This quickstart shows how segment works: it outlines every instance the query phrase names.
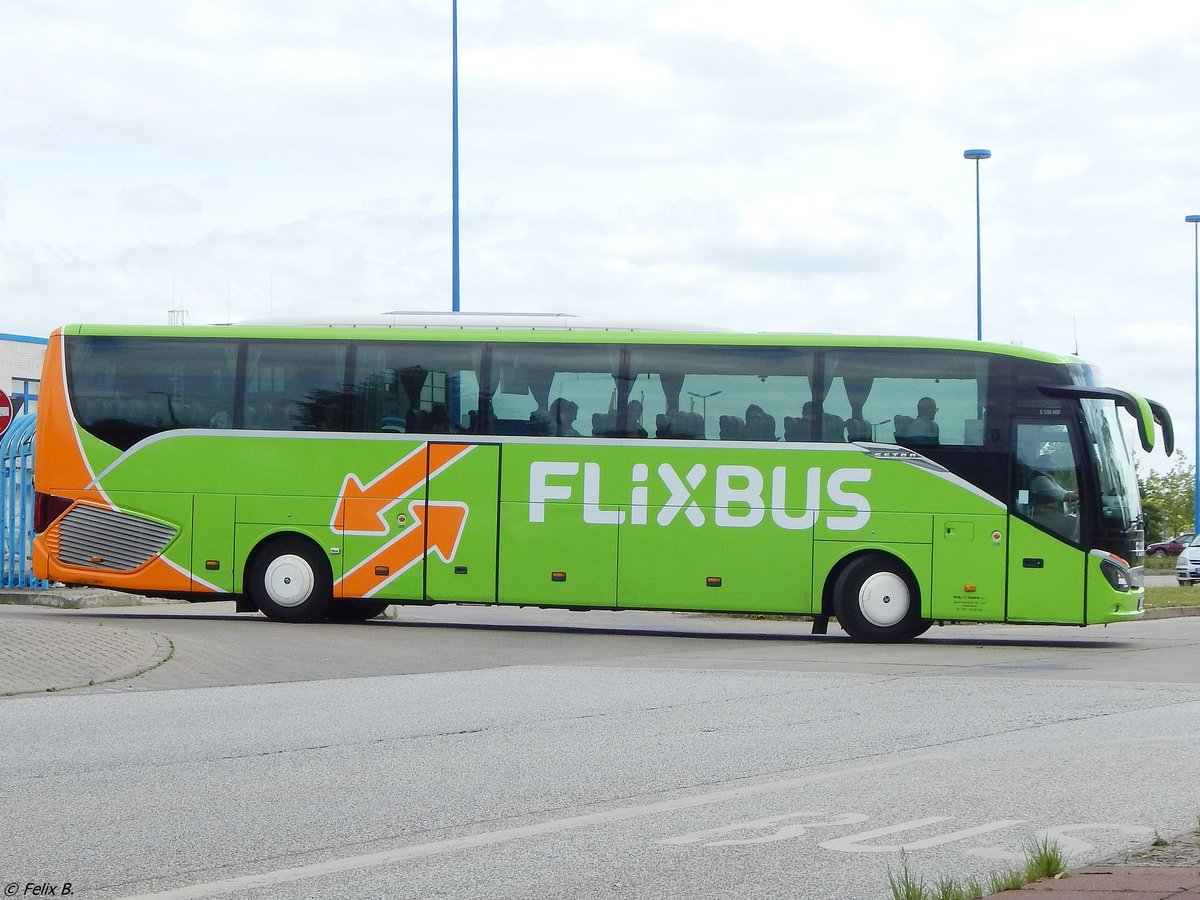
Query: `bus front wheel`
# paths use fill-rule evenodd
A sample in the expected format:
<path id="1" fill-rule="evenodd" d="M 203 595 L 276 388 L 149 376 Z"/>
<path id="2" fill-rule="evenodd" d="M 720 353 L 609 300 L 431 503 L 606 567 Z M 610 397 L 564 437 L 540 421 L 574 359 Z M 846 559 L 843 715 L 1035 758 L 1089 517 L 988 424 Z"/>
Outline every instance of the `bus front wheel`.
<path id="1" fill-rule="evenodd" d="M 298 537 L 280 537 L 267 542 L 256 552 L 247 572 L 247 591 L 258 607 L 268 618 L 288 622 L 317 622 L 328 614 L 332 601 L 332 578 L 329 565 L 323 554 L 310 542 Z"/>
<path id="2" fill-rule="evenodd" d="M 910 572 L 895 559 L 879 554 L 871 554 L 854 559 L 836 578 L 833 593 L 834 612 L 842 628 L 854 639 L 873 642 L 894 642 L 908 640 L 925 631 L 929 624 L 921 619 L 919 590 Z"/>

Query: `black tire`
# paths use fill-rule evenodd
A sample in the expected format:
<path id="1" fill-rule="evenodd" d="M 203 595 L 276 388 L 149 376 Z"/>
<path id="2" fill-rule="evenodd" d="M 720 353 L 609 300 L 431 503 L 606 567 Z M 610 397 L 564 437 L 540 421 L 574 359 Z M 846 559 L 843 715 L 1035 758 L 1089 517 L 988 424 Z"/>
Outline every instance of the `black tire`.
<path id="1" fill-rule="evenodd" d="M 932 619 L 920 619 L 917 626 L 909 637 L 909 639 L 915 638 L 923 634 L 933 626 L 934 622 Z"/>
<path id="2" fill-rule="evenodd" d="M 1152 555 L 1158 559 L 1164 559 L 1167 555 L 1165 551 L 1161 549 L 1157 549 L 1159 550 L 1154 551 Z"/>
<path id="3" fill-rule="evenodd" d="M 909 640 L 928 629 L 930 622 L 921 618 L 919 589 L 910 571 L 894 558 L 882 554 L 874 553 L 856 558 L 839 574 L 834 584 L 833 595 L 834 613 L 844 631 L 856 640 L 871 642 L 896 642 Z"/>
<path id="4" fill-rule="evenodd" d="M 341 623 L 355 623 L 367 621 L 380 615 L 390 605 L 390 601 L 384 600 L 355 599 L 336 600 L 331 604 L 328 616 L 329 621 Z"/>
<path id="5" fill-rule="evenodd" d="M 316 622 L 326 617 L 332 603 L 332 577 L 328 560 L 312 542 L 295 536 L 273 538 L 259 547 L 247 569 L 245 590 L 268 619 L 286 622 Z"/>

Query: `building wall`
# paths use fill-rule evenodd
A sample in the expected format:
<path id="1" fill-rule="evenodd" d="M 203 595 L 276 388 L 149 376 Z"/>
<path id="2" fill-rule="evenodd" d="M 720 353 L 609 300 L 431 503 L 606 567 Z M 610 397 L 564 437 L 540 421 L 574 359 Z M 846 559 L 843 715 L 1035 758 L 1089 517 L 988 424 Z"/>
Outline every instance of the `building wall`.
<path id="1" fill-rule="evenodd" d="M 0 333 L 0 386 L 15 402 L 18 398 L 25 397 L 20 413 L 34 412 L 36 408 L 36 399 L 40 383 L 42 362 L 45 352 L 47 340 L 43 338 Z"/>

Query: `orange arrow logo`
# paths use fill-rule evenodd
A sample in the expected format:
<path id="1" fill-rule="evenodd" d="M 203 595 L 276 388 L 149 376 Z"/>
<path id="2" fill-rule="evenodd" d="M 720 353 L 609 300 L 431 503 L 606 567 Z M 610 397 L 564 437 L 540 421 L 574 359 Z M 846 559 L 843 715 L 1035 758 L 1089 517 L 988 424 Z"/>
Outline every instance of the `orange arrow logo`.
<path id="1" fill-rule="evenodd" d="M 344 480 L 339 498 L 329 527 L 336 532 L 361 535 L 380 535 L 389 533 L 390 527 L 384 516 L 387 510 L 445 467 L 472 449 L 472 445 L 456 444 L 423 444 L 366 485 L 354 474 L 348 474 Z"/>
<path id="2" fill-rule="evenodd" d="M 445 563 L 453 559 L 465 526 L 468 510 L 466 504 L 449 502 L 427 503 L 416 501 L 409 504 L 409 511 L 416 523 L 337 581 L 335 595 L 342 597 L 370 597 L 431 552 L 436 552 Z M 381 580 L 376 568 L 386 568 L 388 574 Z"/>

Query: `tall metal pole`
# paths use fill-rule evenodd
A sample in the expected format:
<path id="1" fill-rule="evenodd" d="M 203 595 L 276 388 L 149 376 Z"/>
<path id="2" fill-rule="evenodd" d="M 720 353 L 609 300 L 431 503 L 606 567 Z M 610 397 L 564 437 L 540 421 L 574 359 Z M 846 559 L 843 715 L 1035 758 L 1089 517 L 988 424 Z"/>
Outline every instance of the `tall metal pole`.
<path id="1" fill-rule="evenodd" d="M 1194 262 L 1195 282 L 1195 335 L 1194 354 L 1195 364 L 1194 419 L 1196 432 L 1193 461 L 1194 479 L 1193 531 L 1200 530 L 1200 465 L 1200 215 L 1186 216 L 1185 221 L 1194 224 L 1195 236 Z"/>
<path id="2" fill-rule="evenodd" d="M 981 231 L 979 165 L 980 160 L 991 158 L 991 151 L 984 149 L 969 149 L 964 152 L 964 158 L 976 161 L 976 208 L 977 242 L 977 340 L 982 341 L 982 301 L 981 258 Z"/>
<path id="3" fill-rule="evenodd" d="M 980 204 L 979 159 L 976 159 L 976 196 L 977 242 L 977 340 L 982 342 L 982 305 L 981 272 L 981 227 Z"/>
<path id="4" fill-rule="evenodd" d="M 458 51 L 457 0 L 452 0 L 452 196 L 452 312 L 460 312 L 460 256 L 459 233 L 459 122 L 458 99 Z"/>

